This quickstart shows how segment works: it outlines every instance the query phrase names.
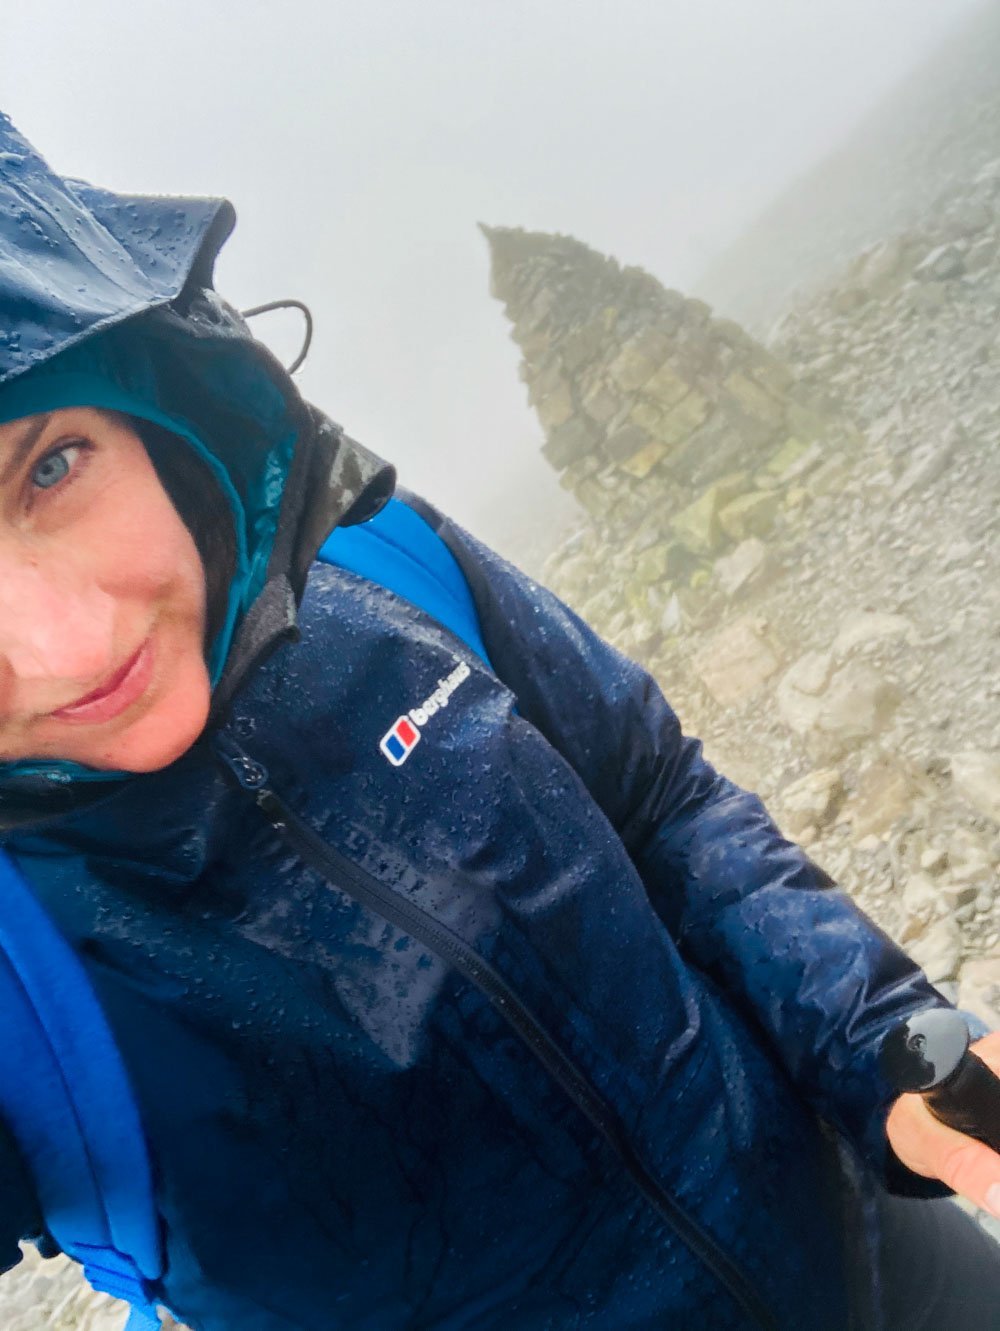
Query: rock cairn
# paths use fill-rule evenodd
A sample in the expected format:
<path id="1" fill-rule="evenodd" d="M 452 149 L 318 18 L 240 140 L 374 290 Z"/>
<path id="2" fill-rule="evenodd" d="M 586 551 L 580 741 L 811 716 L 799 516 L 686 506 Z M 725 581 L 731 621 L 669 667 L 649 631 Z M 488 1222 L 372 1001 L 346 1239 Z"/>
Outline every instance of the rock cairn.
<path id="1" fill-rule="evenodd" d="M 850 433 L 844 421 L 819 399 L 800 390 L 790 367 L 732 321 L 714 318 L 708 305 L 667 288 L 640 267 L 624 266 L 570 237 L 483 226 L 492 254 L 492 294 L 502 300 L 522 356 L 521 374 L 545 434 L 543 453 L 584 509 L 610 532 L 640 532 L 657 553 L 648 557 L 681 586 L 728 546 L 770 531 L 783 499 L 780 490 L 822 460 L 831 442 Z"/>

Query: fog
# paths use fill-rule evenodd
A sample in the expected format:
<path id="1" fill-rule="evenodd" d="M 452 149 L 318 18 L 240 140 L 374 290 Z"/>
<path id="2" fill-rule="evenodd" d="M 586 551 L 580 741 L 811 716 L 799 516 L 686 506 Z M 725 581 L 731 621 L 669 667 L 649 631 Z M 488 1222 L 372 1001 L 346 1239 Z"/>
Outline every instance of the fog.
<path id="1" fill-rule="evenodd" d="M 686 290 L 790 178 L 826 153 L 969 11 L 976 0 L 631 0 L 377 1 L 369 4 L 177 0 L 161 3 L 5 0 L 0 55 L 0 104 L 57 169 L 120 190 L 225 195 L 235 203 L 241 221 L 217 268 L 218 288 L 240 307 L 283 296 L 305 298 L 317 319 L 313 351 L 298 378 L 304 391 L 363 441 L 397 462 L 402 480 L 502 547 L 522 495 L 563 497 L 538 451 L 543 434 L 525 398 L 501 306 L 488 295 L 488 254 L 476 221 L 566 232 Z M 256 327 L 287 361 L 297 350 L 300 328 L 294 316 L 277 315 Z"/>

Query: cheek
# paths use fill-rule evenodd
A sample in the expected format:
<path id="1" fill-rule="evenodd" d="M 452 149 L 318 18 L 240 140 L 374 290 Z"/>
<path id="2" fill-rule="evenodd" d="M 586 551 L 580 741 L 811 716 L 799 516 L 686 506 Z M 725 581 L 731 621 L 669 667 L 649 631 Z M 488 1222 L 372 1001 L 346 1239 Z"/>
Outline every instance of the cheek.
<path id="1" fill-rule="evenodd" d="M 133 490 L 128 504 L 115 504 L 112 516 L 101 524 L 98 538 L 105 588 L 130 597 L 138 596 L 170 600 L 175 610 L 186 608 L 188 614 L 202 615 L 205 601 L 205 578 L 200 556 L 192 535 L 164 493 L 151 487 L 139 496 Z"/>

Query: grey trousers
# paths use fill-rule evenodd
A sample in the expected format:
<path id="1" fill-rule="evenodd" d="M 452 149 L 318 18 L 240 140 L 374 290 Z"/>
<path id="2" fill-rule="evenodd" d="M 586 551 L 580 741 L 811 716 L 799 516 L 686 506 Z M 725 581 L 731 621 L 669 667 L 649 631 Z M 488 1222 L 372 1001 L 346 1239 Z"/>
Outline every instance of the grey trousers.
<path id="1" fill-rule="evenodd" d="M 952 1200 L 917 1200 L 893 1197 L 882 1192 L 877 1201 L 882 1236 L 879 1253 L 883 1318 L 886 1331 L 1000 1331 L 1000 1244 Z"/>

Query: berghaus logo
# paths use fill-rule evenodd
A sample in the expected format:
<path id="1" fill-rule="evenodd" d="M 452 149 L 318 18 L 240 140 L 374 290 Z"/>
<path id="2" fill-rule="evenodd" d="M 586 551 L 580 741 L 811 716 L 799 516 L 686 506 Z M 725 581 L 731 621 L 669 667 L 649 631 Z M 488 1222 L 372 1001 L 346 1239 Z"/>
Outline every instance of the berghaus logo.
<path id="1" fill-rule="evenodd" d="M 468 663 L 460 662 L 447 676 L 440 678 L 434 691 L 419 705 L 400 717 L 380 741 L 379 747 L 386 758 L 395 766 L 402 766 L 421 738 L 421 730 L 436 713 L 447 706 L 453 693 L 471 674 Z"/>

